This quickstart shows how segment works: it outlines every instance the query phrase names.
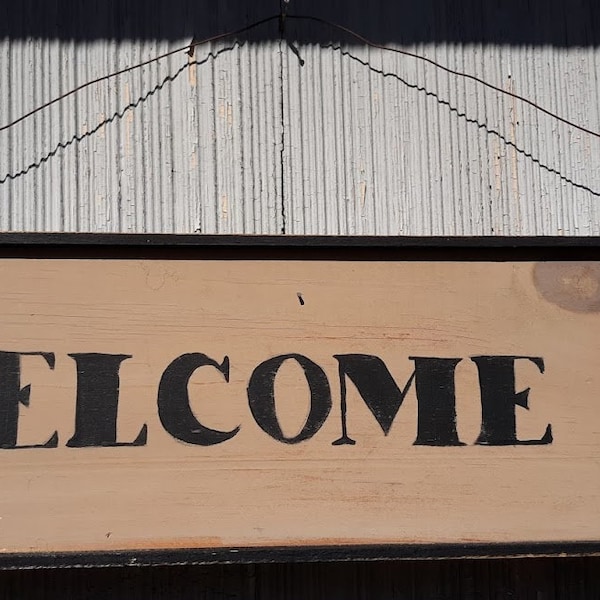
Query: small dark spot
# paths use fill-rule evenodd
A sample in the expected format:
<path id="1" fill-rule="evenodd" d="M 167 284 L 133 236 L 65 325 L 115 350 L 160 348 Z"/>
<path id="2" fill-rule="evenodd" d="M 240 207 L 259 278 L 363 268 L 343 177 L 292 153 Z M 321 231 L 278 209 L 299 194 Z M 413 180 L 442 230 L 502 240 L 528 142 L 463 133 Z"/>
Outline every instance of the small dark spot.
<path id="1" fill-rule="evenodd" d="M 109 538 L 110 537 L 112 532 L 107 532 L 106 534 L 106 538 Z"/>
<path id="2" fill-rule="evenodd" d="M 302 307 L 305 303 L 301 293 L 299 292 L 298 291 L 297 296 L 300 304 Z"/>

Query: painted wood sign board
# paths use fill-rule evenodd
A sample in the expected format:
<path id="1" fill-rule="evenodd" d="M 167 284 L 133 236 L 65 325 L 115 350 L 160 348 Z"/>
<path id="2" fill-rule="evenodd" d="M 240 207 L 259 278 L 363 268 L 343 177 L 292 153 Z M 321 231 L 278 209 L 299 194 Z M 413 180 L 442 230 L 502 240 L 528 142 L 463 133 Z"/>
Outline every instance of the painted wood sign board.
<path id="1" fill-rule="evenodd" d="M 282 556 L 376 557 L 538 553 L 598 553 L 600 536 L 600 271 L 595 240 L 557 250 L 552 240 L 527 248 L 484 248 L 485 239 L 457 248 L 457 242 L 345 240 L 334 249 L 319 239 L 297 242 L 239 238 L 227 245 L 214 239 L 144 245 L 135 238 L 87 238 L 87 244 L 73 244 L 73 238 L 4 236 L 0 241 L 0 557 L 4 565 L 89 562 L 209 560 L 251 560 Z"/>

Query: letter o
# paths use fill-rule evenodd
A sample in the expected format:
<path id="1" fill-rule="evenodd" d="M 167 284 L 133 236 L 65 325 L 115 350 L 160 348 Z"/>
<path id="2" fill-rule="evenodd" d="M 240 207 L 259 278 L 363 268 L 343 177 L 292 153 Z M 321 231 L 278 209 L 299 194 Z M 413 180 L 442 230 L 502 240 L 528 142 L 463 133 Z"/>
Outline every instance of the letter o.
<path id="1" fill-rule="evenodd" d="M 288 354 L 274 357 L 263 362 L 256 367 L 251 376 L 247 390 L 250 409 L 255 420 L 259 427 L 274 439 L 287 444 L 294 444 L 307 440 L 314 436 L 324 423 L 332 407 L 332 401 L 329 383 L 326 375 L 319 365 L 300 354 Z M 302 368 L 310 390 L 310 410 L 302 429 L 298 434 L 292 437 L 285 437 L 277 418 L 275 407 L 274 386 L 275 378 L 279 369 L 286 360 L 295 360 Z"/>

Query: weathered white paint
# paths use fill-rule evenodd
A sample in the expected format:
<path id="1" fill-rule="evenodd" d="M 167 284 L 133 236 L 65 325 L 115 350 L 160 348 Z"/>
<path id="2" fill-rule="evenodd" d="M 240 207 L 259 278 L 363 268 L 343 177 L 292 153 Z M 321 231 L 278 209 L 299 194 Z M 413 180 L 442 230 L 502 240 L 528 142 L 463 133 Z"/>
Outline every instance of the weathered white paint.
<path id="1" fill-rule="evenodd" d="M 192 62 L 184 53 L 88 88 L 0 134 L 0 230 L 242 233 L 456 235 L 600 235 L 600 140 L 562 124 L 520 102 L 408 58 L 354 44 L 330 47 L 304 42 L 315 38 L 305 33 L 319 28 L 295 23 L 291 30 L 305 65 L 274 35 L 242 44 L 228 43 L 198 48 Z M 408 49 L 522 95 L 593 130 L 600 131 L 599 46 L 515 45 L 452 40 L 401 45 Z M 2 125 L 76 85 L 190 42 L 183 34 L 179 39 L 99 39 L 65 40 L 23 36 L 0 40 L 0 121 Z M 214 22 L 214 32 L 240 25 L 240 20 L 226 13 Z M 309 2 L 299 12 L 316 12 L 318 4 Z M 450 19 L 441 9 L 433 16 Z"/>

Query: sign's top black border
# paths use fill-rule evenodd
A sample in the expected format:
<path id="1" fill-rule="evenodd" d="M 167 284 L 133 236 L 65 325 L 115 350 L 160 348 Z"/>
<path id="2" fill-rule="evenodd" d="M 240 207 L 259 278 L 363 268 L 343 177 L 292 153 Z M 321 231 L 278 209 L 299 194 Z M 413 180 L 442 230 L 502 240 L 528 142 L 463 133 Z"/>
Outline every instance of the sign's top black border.
<path id="1" fill-rule="evenodd" d="M 78 233 L 33 233 L 7 232 L 0 234 L 0 257 L 69 258 L 144 258 L 185 259 L 204 258 L 244 260 L 248 259 L 333 260 L 468 260 L 476 261 L 531 260 L 600 260 L 600 237 L 575 237 L 571 236 L 529 237 L 484 236 L 478 237 L 334 236 L 164 234 Z"/>
<path id="2" fill-rule="evenodd" d="M 141 234 L 119 233 L 66 233 L 0 232 L 0 246 L 36 245 L 74 246 L 128 246 L 137 247 L 160 246 L 195 247 L 259 247 L 263 248 L 300 247 L 343 248 L 353 247 L 402 248 L 431 248 L 435 247 L 478 248 L 596 247 L 600 247 L 600 236 L 418 236 L 383 236 L 361 235 L 354 236 L 318 235 L 240 235 L 220 234 L 216 235 L 196 234 Z"/>

